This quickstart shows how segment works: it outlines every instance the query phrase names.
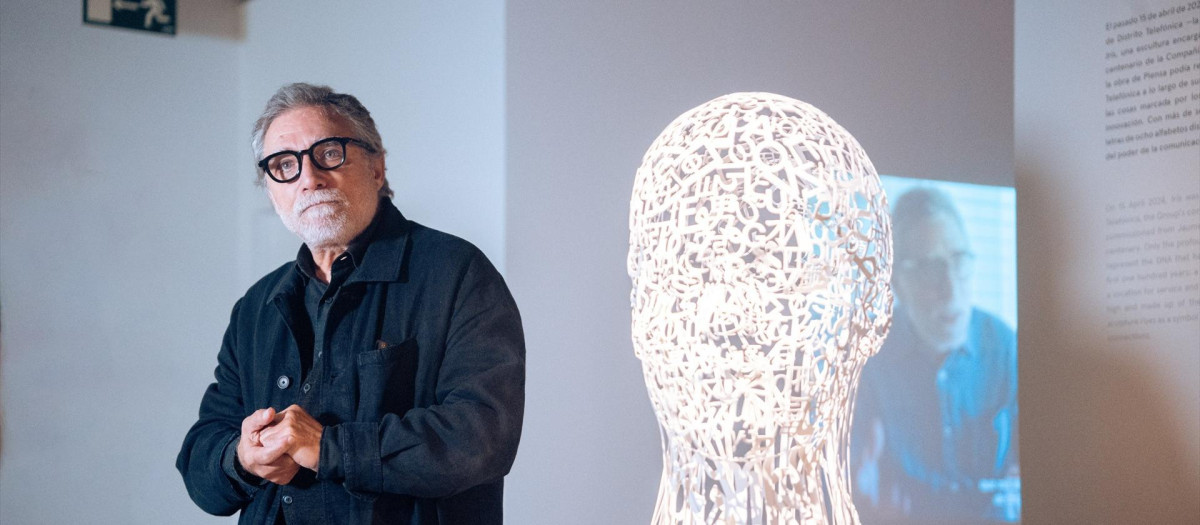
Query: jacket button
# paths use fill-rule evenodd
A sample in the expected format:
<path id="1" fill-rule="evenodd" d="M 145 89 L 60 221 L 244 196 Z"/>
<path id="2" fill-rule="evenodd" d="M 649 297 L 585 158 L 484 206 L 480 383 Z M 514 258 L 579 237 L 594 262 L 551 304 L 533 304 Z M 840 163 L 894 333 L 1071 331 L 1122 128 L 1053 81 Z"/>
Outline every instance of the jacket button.
<path id="1" fill-rule="evenodd" d="M 282 497 L 282 502 L 285 504 L 291 504 L 293 500 L 293 499 L 290 495 L 286 495 Z"/>
<path id="2" fill-rule="evenodd" d="M 277 385 L 279 389 L 286 389 L 290 386 L 290 382 L 291 382 L 290 378 L 285 375 L 281 375 L 277 380 Z"/>
<path id="3" fill-rule="evenodd" d="M 311 389 L 311 385 L 309 383 L 305 383 L 302 388 L 303 392 L 306 393 Z"/>

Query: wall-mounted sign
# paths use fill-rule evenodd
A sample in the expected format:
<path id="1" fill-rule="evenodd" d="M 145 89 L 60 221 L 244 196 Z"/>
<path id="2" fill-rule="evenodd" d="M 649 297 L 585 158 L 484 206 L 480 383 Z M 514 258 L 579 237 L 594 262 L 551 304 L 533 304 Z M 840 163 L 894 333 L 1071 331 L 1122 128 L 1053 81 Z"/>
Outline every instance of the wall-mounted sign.
<path id="1" fill-rule="evenodd" d="M 83 0 L 83 19 L 85 23 L 134 29 L 174 35 L 176 26 L 176 0 Z"/>

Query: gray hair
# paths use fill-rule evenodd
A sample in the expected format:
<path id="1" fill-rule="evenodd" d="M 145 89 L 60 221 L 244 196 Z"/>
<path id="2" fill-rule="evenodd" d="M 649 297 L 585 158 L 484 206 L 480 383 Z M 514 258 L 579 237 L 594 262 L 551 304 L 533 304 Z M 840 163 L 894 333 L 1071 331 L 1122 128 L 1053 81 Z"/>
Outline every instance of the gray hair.
<path id="1" fill-rule="evenodd" d="M 903 236 L 903 232 L 913 231 L 923 221 L 937 214 L 943 214 L 950 219 L 965 233 L 966 229 L 961 214 L 951 198 L 945 193 L 937 188 L 926 186 L 922 186 L 906 191 L 896 201 L 891 212 L 893 232 L 898 233 L 897 237 Z M 903 249 L 903 241 L 894 241 L 897 251 Z"/>
<path id="2" fill-rule="evenodd" d="M 261 159 L 263 155 L 263 145 L 265 132 L 276 118 L 289 110 L 307 107 L 317 107 L 345 119 L 353 129 L 357 139 L 361 140 L 372 147 L 380 157 L 386 154 L 381 137 L 369 112 L 355 96 L 336 92 L 327 86 L 320 86 L 303 83 L 291 83 L 283 86 L 269 99 L 265 108 L 255 123 L 251 139 L 251 144 L 255 159 Z M 389 185 L 385 174 L 383 184 L 379 191 L 380 197 L 391 198 L 394 194 Z M 265 177 L 261 170 L 257 170 L 256 182 L 262 185 Z"/>

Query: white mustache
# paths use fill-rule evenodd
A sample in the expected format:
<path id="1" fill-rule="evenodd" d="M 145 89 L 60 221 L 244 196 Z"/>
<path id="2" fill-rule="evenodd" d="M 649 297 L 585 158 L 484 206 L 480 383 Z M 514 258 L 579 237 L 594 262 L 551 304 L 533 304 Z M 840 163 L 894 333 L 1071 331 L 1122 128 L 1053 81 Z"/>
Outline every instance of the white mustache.
<path id="1" fill-rule="evenodd" d="M 327 189 L 323 190 L 319 190 L 303 195 L 293 203 L 293 214 L 297 216 L 310 207 L 319 204 L 329 202 L 336 202 L 342 204 L 346 204 L 346 200 L 344 195 L 339 189 Z"/>

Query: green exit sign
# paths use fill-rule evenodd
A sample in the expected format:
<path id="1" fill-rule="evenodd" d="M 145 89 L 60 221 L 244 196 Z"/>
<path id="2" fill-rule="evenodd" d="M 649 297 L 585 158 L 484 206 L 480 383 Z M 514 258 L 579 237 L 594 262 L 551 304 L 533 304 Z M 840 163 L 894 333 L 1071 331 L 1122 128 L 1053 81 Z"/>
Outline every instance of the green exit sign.
<path id="1" fill-rule="evenodd" d="M 176 27 L 176 0 L 83 0 L 83 19 L 85 23 L 115 27 L 119 27 L 174 35 Z"/>

